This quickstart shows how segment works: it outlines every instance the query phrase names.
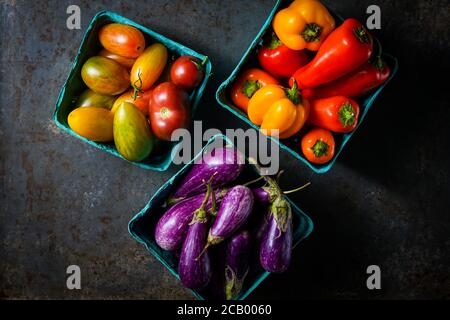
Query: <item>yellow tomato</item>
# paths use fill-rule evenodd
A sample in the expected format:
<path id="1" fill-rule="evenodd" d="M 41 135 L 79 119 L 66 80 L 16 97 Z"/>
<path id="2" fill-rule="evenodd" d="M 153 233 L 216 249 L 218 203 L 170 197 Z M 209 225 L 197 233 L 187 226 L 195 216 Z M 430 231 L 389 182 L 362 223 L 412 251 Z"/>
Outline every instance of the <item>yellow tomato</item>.
<path id="1" fill-rule="evenodd" d="M 132 68 L 130 78 L 132 86 L 144 91 L 149 90 L 158 79 L 163 71 L 168 59 L 168 53 L 167 48 L 163 45 L 159 43 L 155 43 L 147 48 L 137 59 Z"/>
<path id="2" fill-rule="evenodd" d="M 83 107 L 73 110 L 68 117 L 68 124 L 72 130 L 81 136 L 90 140 L 98 142 L 108 142 L 113 141 L 113 127 L 114 115 L 111 111 L 104 108 L 92 107 Z"/>

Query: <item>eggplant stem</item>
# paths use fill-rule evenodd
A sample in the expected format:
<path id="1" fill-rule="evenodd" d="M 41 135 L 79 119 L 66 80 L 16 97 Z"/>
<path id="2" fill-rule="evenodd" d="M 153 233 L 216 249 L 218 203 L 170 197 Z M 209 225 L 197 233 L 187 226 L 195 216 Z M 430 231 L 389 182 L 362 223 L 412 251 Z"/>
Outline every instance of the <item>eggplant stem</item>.
<path id="1" fill-rule="evenodd" d="M 276 182 L 278 183 L 282 174 L 284 173 L 284 170 L 283 170 L 279 171 L 279 172 L 276 177 Z"/>
<path id="2" fill-rule="evenodd" d="M 197 260 L 200 259 L 205 252 L 206 252 L 210 245 L 209 241 L 205 246 L 201 252 L 198 257 L 195 258 L 195 261 L 199 261 Z"/>
<path id="3" fill-rule="evenodd" d="M 248 187 L 248 186 L 260 181 L 264 179 L 264 176 L 260 176 L 259 178 L 255 179 L 244 184 L 242 185 L 247 187 Z"/>
<path id="4" fill-rule="evenodd" d="M 208 212 L 214 217 L 217 216 L 216 201 L 216 197 L 215 192 L 216 191 L 212 190 L 211 199 L 211 208 Z"/>
<path id="5" fill-rule="evenodd" d="M 204 208 L 206 205 L 209 199 L 211 192 L 211 186 L 209 181 L 207 184 L 207 189 L 206 194 L 201 205 L 199 209 L 204 209 Z M 204 179 L 203 181 L 204 185 L 206 183 Z"/>
<path id="6" fill-rule="evenodd" d="M 304 185 L 298 188 L 292 190 L 286 191 L 283 192 L 283 194 L 287 195 L 293 193 L 294 193 L 306 188 L 311 185 L 311 182 L 309 182 Z"/>

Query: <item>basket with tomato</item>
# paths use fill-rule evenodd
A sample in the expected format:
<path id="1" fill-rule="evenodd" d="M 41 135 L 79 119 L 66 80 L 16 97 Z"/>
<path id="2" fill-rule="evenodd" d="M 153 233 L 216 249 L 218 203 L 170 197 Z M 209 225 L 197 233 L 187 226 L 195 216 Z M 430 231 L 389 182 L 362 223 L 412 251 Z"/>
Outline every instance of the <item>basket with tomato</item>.
<path id="1" fill-rule="evenodd" d="M 176 143 L 170 141 L 173 131 L 180 128 L 187 128 L 198 104 L 211 71 L 211 64 L 208 58 L 153 31 L 114 13 L 105 11 L 97 14 L 91 23 L 82 42 L 70 74 L 60 94 L 54 115 L 54 119 L 58 126 L 88 143 L 144 168 L 162 171 L 168 169 Z"/>
<path id="2" fill-rule="evenodd" d="M 398 67 L 396 59 L 382 52 L 381 43 L 357 20 L 352 18 L 344 20 L 332 12 L 318 0 L 297 0 L 283 1 L 279 0 L 275 6 L 265 24 L 231 75 L 219 88 L 216 95 L 219 104 L 280 144 L 280 147 L 305 163 L 317 173 L 324 173 L 330 169 L 341 151 L 363 119 L 377 96 L 396 72 Z"/>

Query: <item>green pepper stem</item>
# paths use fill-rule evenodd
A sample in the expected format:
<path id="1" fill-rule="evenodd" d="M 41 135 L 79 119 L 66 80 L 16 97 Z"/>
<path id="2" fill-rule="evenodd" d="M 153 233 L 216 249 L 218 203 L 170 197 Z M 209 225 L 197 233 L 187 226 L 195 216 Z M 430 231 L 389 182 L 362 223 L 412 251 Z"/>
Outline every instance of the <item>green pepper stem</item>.
<path id="1" fill-rule="evenodd" d="M 322 33 L 323 29 L 322 27 L 315 23 L 310 23 L 306 25 L 304 29 L 301 33 L 301 35 L 307 43 L 308 42 L 316 42 L 320 41 L 320 37 Z"/>
<path id="2" fill-rule="evenodd" d="M 374 57 L 370 59 L 369 63 L 371 63 L 377 70 L 381 71 L 384 69 L 385 63 L 383 59 L 382 58 L 382 52 L 383 52 L 381 43 L 377 37 L 373 37 L 377 45 L 378 50 L 378 54 L 374 56 Z"/>
<path id="3" fill-rule="evenodd" d="M 267 46 L 268 49 L 273 50 L 277 48 L 283 44 L 281 41 L 274 32 L 272 32 L 270 41 L 268 45 Z"/>
<path id="4" fill-rule="evenodd" d="M 346 102 L 342 104 L 337 113 L 339 117 L 339 119 L 343 127 L 348 127 L 354 125 L 354 124 L 356 120 L 355 114 L 355 110 L 351 103 L 347 100 Z"/>
<path id="5" fill-rule="evenodd" d="M 256 80 L 257 81 L 246 80 L 243 87 L 242 92 L 246 97 L 250 99 L 255 93 L 257 91 L 261 88 L 261 84 Z"/>
<path id="6" fill-rule="evenodd" d="M 329 145 L 325 142 L 321 140 L 317 140 L 313 147 L 311 148 L 314 154 L 317 158 L 328 155 Z"/>
<path id="7" fill-rule="evenodd" d="M 359 42 L 365 44 L 369 43 L 370 37 L 369 39 L 369 35 L 366 29 L 362 26 L 353 29 L 355 35 Z"/>
<path id="8" fill-rule="evenodd" d="M 288 89 L 285 90 L 286 97 L 295 105 L 296 105 L 300 104 L 301 100 L 298 87 L 297 81 L 294 78 L 294 82 L 292 88 Z"/>

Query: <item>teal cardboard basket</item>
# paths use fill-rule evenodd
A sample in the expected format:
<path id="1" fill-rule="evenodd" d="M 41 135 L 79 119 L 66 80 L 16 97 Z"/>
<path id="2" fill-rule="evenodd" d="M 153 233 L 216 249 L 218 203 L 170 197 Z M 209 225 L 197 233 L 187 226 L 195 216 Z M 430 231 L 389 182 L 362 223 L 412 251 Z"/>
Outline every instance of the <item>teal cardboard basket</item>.
<path id="1" fill-rule="evenodd" d="M 398 69 L 398 63 L 396 58 L 388 54 L 383 54 L 383 57 L 391 69 L 391 74 L 388 80 L 382 85 L 363 98 L 358 100 L 360 107 L 360 117 L 358 125 L 352 133 L 342 134 L 334 134 L 336 143 L 335 156 L 331 161 L 322 165 L 311 164 L 301 153 L 299 136 L 281 141 L 272 137 L 268 137 L 279 144 L 280 148 L 286 151 L 296 158 L 304 163 L 316 173 L 324 173 L 329 171 L 344 148 L 354 133 L 362 123 L 374 101 L 388 83 L 394 76 Z M 278 0 L 271 12 L 268 18 L 238 64 L 227 79 L 222 83 L 216 93 L 216 99 L 220 105 L 248 124 L 259 131 L 259 127 L 251 122 L 243 111 L 234 105 L 230 98 L 230 88 L 235 79 L 245 68 L 257 66 L 256 53 L 266 34 L 269 30 L 274 16 L 279 10 L 293 1 L 288 1 Z M 330 10 L 335 18 L 337 23 L 343 22 L 343 18 Z"/>
<path id="2" fill-rule="evenodd" d="M 196 160 L 206 151 L 208 147 L 212 147 L 214 142 L 218 139 L 222 139 L 225 145 L 232 145 L 229 139 L 222 135 L 219 135 L 212 138 L 202 150 L 190 163 L 186 165 L 158 190 L 143 209 L 131 219 L 128 226 L 131 236 L 146 247 L 149 252 L 154 256 L 179 280 L 179 276 L 177 271 L 178 265 L 178 260 L 175 254 L 161 249 L 157 244 L 155 240 L 154 233 L 157 222 L 164 212 L 164 206 L 166 201 L 183 177 L 191 168 Z M 313 223 L 307 215 L 288 198 L 293 210 L 294 224 L 294 228 L 293 239 L 295 247 L 304 239 L 310 235 L 313 229 Z M 244 300 L 262 281 L 268 277 L 270 273 L 261 269 L 248 275 L 241 293 L 236 300 Z M 243 174 L 248 179 L 252 179 L 259 176 L 256 169 L 253 165 L 247 164 Z M 206 292 L 192 291 L 193 295 L 200 300 L 204 300 L 211 299 Z"/>
<path id="3" fill-rule="evenodd" d="M 106 11 L 102 11 L 95 16 L 89 26 L 79 48 L 78 52 L 69 75 L 65 83 L 60 92 L 53 118 L 57 125 L 71 135 L 93 146 L 125 160 L 118 152 L 114 143 L 99 143 L 91 141 L 76 134 L 69 126 L 67 120 L 68 115 L 76 106 L 76 100 L 86 87 L 81 78 L 81 69 L 83 65 L 91 56 L 95 56 L 101 49 L 101 45 L 98 39 L 98 34 L 99 30 L 103 25 L 111 23 L 120 23 L 130 25 L 137 28 L 144 34 L 147 44 L 159 42 L 166 46 L 170 53 L 178 55 L 189 55 L 194 56 L 203 61 L 207 57 L 196 52 L 151 30 L 113 12 Z M 151 155 L 142 162 L 131 162 L 142 168 L 160 171 L 166 170 L 170 165 L 179 143 L 165 143 L 161 152 L 157 155 Z M 191 107 L 191 114 L 194 114 L 204 90 L 212 68 L 210 60 L 208 59 L 206 66 L 204 79 L 198 88 L 190 95 Z"/>

